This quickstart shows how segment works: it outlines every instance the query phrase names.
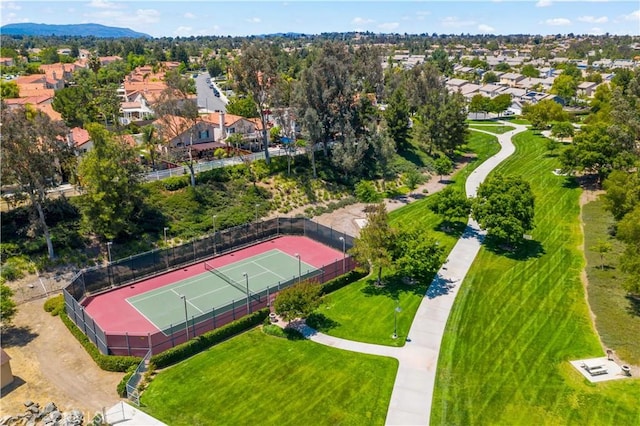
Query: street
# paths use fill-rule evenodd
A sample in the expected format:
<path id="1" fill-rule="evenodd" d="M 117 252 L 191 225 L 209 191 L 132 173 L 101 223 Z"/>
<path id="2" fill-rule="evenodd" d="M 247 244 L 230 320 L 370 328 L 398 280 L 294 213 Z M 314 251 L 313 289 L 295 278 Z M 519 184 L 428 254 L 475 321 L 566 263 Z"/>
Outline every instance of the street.
<path id="1" fill-rule="evenodd" d="M 226 105 L 221 97 L 216 97 L 213 91 L 208 85 L 212 83 L 207 83 L 207 78 L 210 78 L 208 72 L 199 72 L 197 77 L 195 78 L 197 95 L 197 102 L 199 109 L 204 109 L 211 112 L 220 111 L 226 112 Z M 222 93 L 221 96 L 225 96 Z"/>

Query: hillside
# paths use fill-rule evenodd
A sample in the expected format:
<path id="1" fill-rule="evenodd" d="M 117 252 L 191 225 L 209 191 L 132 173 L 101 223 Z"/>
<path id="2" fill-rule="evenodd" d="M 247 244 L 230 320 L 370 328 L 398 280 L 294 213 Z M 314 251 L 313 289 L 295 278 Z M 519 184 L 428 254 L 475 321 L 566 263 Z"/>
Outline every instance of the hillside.
<path id="1" fill-rule="evenodd" d="M 56 25 L 29 23 L 18 23 L 14 24 L 10 24 L 0 27 L 0 33 L 7 35 L 53 36 L 92 36 L 102 38 L 120 38 L 124 37 L 137 38 L 152 38 L 148 34 L 140 33 L 127 28 L 111 27 L 93 23 L 85 24 Z"/>

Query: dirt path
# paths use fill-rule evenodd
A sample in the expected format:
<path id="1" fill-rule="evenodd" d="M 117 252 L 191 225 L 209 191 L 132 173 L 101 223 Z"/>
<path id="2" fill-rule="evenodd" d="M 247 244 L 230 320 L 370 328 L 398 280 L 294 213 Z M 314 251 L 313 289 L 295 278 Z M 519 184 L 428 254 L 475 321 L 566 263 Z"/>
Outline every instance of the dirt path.
<path id="1" fill-rule="evenodd" d="M 2 346 L 11 358 L 11 366 L 15 379 L 14 383 L 3 389 L 0 401 L 0 411 L 1 415 L 22 413 L 24 409 L 23 402 L 29 399 L 42 405 L 52 401 L 62 410 L 78 409 L 84 413 L 85 417 L 92 416 L 103 407 L 110 407 L 120 400 L 116 392 L 116 386 L 124 374 L 106 372 L 99 369 L 79 343 L 70 333 L 59 318 L 53 317 L 43 310 L 43 299 L 19 305 L 14 322 L 16 329 L 3 337 Z"/>

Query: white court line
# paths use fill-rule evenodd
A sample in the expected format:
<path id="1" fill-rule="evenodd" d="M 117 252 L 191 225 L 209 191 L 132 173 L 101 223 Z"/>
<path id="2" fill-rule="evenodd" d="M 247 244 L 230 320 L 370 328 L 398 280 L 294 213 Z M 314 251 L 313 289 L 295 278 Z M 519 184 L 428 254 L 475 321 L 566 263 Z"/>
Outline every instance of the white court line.
<path id="1" fill-rule="evenodd" d="M 276 276 L 284 281 L 286 278 L 276 273 L 270 269 L 266 268 L 260 264 L 253 261 L 252 262 L 253 264 L 261 268 L 266 272 L 263 273 L 269 273 Z M 258 274 L 261 275 L 263 274 Z"/>
<path id="2" fill-rule="evenodd" d="M 186 279 L 190 281 L 186 283 L 178 285 L 169 284 L 166 286 L 171 286 L 171 288 L 162 291 L 154 292 L 158 289 L 149 290 L 149 291 L 141 294 L 145 295 L 144 294 L 153 292 L 152 294 L 144 297 L 138 298 L 135 296 L 126 299 L 127 301 L 130 299 L 134 299 L 134 302 L 142 301 L 147 299 L 156 297 L 158 295 L 170 292 L 173 292 L 179 295 L 179 293 L 175 292 L 174 289 L 192 285 L 194 283 L 208 278 L 206 274 L 202 273 L 202 277 L 195 279 Z M 167 287 L 165 286 L 159 287 L 160 288 Z"/>
<path id="3" fill-rule="evenodd" d="M 204 314 L 204 311 L 201 310 L 188 299 L 186 299 L 189 304 L 195 308 L 202 314 Z"/>

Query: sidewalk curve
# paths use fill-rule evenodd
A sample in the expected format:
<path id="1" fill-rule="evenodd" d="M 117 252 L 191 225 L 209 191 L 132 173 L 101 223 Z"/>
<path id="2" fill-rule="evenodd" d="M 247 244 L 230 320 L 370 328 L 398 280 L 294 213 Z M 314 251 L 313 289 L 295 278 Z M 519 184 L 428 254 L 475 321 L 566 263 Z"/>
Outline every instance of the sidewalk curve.
<path id="1" fill-rule="evenodd" d="M 463 233 L 429 287 L 417 311 L 410 329 L 405 346 L 399 348 L 345 340 L 320 333 L 307 326 L 301 330 L 306 337 L 315 342 L 341 349 L 396 358 L 400 362 L 388 409 L 386 421 L 386 425 L 425 425 L 429 424 L 440 346 L 449 315 L 459 289 L 472 263 L 480 249 L 485 234 L 471 217 Z M 472 172 L 467 179 L 465 189 L 468 197 L 475 196 L 478 187 L 495 167 L 516 151 L 511 141 L 512 136 L 528 129 L 523 125 L 515 125 L 515 130 L 499 135 L 477 129 L 472 130 L 497 136 L 501 149 L 497 154 L 488 159 Z"/>

